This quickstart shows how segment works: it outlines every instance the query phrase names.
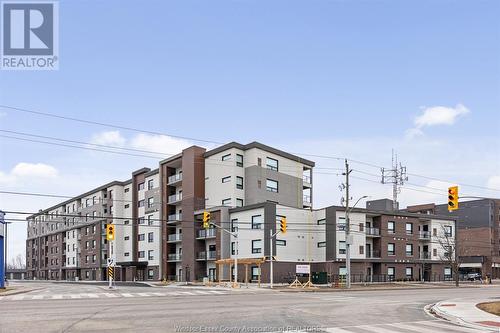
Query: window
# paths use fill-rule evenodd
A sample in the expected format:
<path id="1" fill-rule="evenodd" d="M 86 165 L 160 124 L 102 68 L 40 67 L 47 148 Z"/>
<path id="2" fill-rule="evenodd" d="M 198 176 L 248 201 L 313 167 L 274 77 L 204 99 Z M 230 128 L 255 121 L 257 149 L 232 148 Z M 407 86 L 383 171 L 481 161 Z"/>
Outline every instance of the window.
<path id="1" fill-rule="evenodd" d="M 251 228 L 254 229 L 261 229 L 262 227 L 262 216 L 260 215 L 254 215 L 256 216 L 252 216 L 251 221 L 252 221 L 252 225 Z"/>
<path id="2" fill-rule="evenodd" d="M 275 239 L 277 240 L 275 242 L 276 246 L 286 246 L 286 240 Z"/>
<path id="3" fill-rule="evenodd" d="M 273 192 L 277 193 L 278 191 L 278 182 L 273 180 L 267 179 L 266 182 L 266 187 L 267 191 Z"/>
<path id="4" fill-rule="evenodd" d="M 260 253 L 262 252 L 261 245 L 262 241 L 260 239 L 258 240 L 252 240 L 252 253 L 255 254 Z"/>
<path id="5" fill-rule="evenodd" d="M 364 224 L 363 223 L 359 223 L 359 231 L 362 232 L 364 231 Z"/>
<path id="6" fill-rule="evenodd" d="M 138 251 L 138 258 L 144 258 L 145 256 L 145 252 L 143 251 Z"/>
<path id="7" fill-rule="evenodd" d="M 149 269 L 148 272 L 148 279 L 150 279 L 150 280 L 154 278 L 154 271 L 153 269 Z"/>
<path id="8" fill-rule="evenodd" d="M 413 234 L 413 223 L 411 223 L 407 222 L 406 225 L 406 234 L 409 235 Z"/>
<path id="9" fill-rule="evenodd" d="M 139 200 L 138 203 L 138 207 L 144 207 L 145 203 L 145 200 Z"/>
<path id="10" fill-rule="evenodd" d="M 445 226 L 445 237 L 452 237 L 452 226 Z"/>
<path id="11" fill-rule="evenodd" d="M 138 191 L 144 190 L 144 182 L 140 183 L 138 185 Z"/>
<path id="12" fill-rule="evenodd" d="M 266 159 L 266 167 L 271 170 L 276 171 L 278 171 L 278 160 L 268 157 Z"/>
<path id="13" fill-rule="evenodd" d="M 129 252 L 125 252 L 124 255 L 126 257 L 128 257 L 130 255 Z"/>
<path id="14" fill-rule="evenodd" d="M 388 255 L 395 255 L 395 243 L 388 243 L 387 246 Z"/>
<path id="15" fill-rule="evenodd" d="M 95 249 L 96 247 L 96 240 L 92 240 L 92 248 Z"/>
<path id="16" fill-rule="evenodd" d="M 92 227 L 92 232 L 94 235 L 96 231 L 96 227 L 94 224 Z"/>
<path id="17" fill-rule="evenodd" d="M 85 206 L 88 207 L 90 206 L 90 199 L 87 198 L 85 201 Z"/>
<path id="18" fill-rule="evenodd" d="M 346 254 L 346 242 L 344 241 L 339 241 L 339 254 Z"/>
<path id="19" fill-rule="evenodd" d="M 152 179 L 150 180 L 148 180 L 148 190 L 152 190 L 154 186 L 154 180 Z"/>
<path id="20" fill-rule="evenodd" d="M 86 241 L 85 244 L 85 249 L 88 249 L 89 247 L 89 241 Z"/>
<path id="21" fill-rule="evenodd" d="M 364 254 L 364 247 L 365 246 L 361 245 L 359 247 L 359 254 L 362 255 Z"/>
<path id="22" fill-rule="evenodd" d="M 138 224 L 141 225 L 141 224 L 145 224 L 145 218 L 144 217 L 140 217 L 138 220 Z"/>
<path id="23" fill-rule="evenodd" d="M 85 271 L 85 277 L 88 278 L 89 278 L 89 271 Z"/>
<path id="24" fill-rule="evenodd" d="M 92 260 L 93 263 L 97 262 L 96 261 L 96 255 L 93 255 Z"/>
<path id="25" fill-rule="evenodd" d="M 393 221 L 388 221 L 387 223 L 388 229 L 388 233 L 390 234 L 394 234 L 395 232 L 395 222 Z"/>
<path id="26" fill-rule="evenodd" d="M 238 229 L 238 219 L 232 219 L 231 222 L 231 232 L 236 232 Z"/>
<path id="27" fill-rule="evenodd" d="M 231 242 L 231 254 L 234 255 L 236 254 L 236 251 L 235 242 Z"/>
<path id="28" fill-rule="evenodd" d="M 387 273 L 389 280 L 394 280 L 395 272 L 395 268 L 393 267 L 388 267 L 387 269 Z"/>
<path id="29" fill-rule="evenodd" d="M 148 250 L 148 260 L 154 260 L 154 250 Z"/>
<path id="30" fill-rule="evenodd" d="M 413 244 L 406 244 L 406 256 L 413 256 Z"/>
<path id="31" fill-rule="evenodd" d="M 406 267 L 405 271 L 406 273 L 406 278 L 408 279 L 412 279 L 413 277 L 413 268 L 411 267 Z"/>
<path id="32" fill-rule="evenodd" d="M 148 243 L 152 243 L 154 240 L 154 234 L 153 232 L 149 232 L 148 235 Z"/>
<path id="33" fill-rule="evenodd" d="M 236 166 L 241 167 L 243 167 L 243 155 L 237 154 L 236 155 Z"/>
<path id="34" fill-rule="evenodd" d="M 433 256 L 437 256 L 437 249 L 433 249 Z"/>
<path id="35" fill-rule="evenodd" d="M 124 223 L 124 225 L 129 225 L 130 221 L 129 223 L 129 220 L 125 220 Z"/>
<path id="36" fill-rule="evenodd" d="M 326 242 L 318 242 L 317 245 L 318 248 L 322 248 L 326 247 Z"/>
<path id="37" fill-rule="evenodd" d="M 131 206 L 129 204 L 125 204 L 124 208 L 127 209 Z"/>
<path id="38" fill-rule="evenodd" d="M 129 236 L 125 236 L 124 239 L 126 241 L 130 239 L 130 237 Z"/>
<path id="39" fill-rule="evenodd" d="M 236 188 L 239 189 L 243 189 L 243 177 L 237 176 L 236 179 Z"/>
<path id="40" fill-rule="evenodd" d="M 340 230 L 341 231 L 346 229 L 346 218 L 344 217 L 339 217 L 338 220 L 338 230 Z"/>
<path id="41" fill-rule="evenodd" d="M 129 188 L 128 187 L 124 189 L 125 194 L 126 193 L 129 192 Z"/>
<path id="42" fill-rule="evenodd" d="M 148 208 L 152 208 L 154 204 L 154 199 L 155 198 L 151 197 L 146 200 L 148 200 L 147 205 Z"/>
<path id="43" fill-rule="evenodd" d="M 326 223 L 326 219 L 319 219 L 321 220 L 317 220 L 317 225 L 325 225 Z"/>
<path id="44" fill-rule="evenodd" d="M 227 155 L 223 155 L 221 159 L 223 161 L 227 161 L 231 159 L 231 154 L 225 154 Z"/>
<path id="45" fill-rule="evenodd" d="M 437 236 L 437 228 L 433 228 L 433 234 L 431 235 L 436 236 Z"/>
<path id="46" fill-rule="evenodd" d="M 445 278 L 449 279 L 450 278 L 452 277 L 452 272 L 451 267 L 445 267 L 444 270 L 444 274 Z"/>
<path id="47" fill-rule="evenodd" d="M 222 183 L 227 183 L 231 181 L 231 176 L 227 176 L 222 178 Z"/>
<path id="48" fill-rule="evenodd" d="M 343 267 L 339 267 L 339 275 L 342 276 L 346 276 L 347 274 L 347 269 L 344 265 Z"/>
<path id="49" fill-rule="evenodd" d="M 147 220 L 148 218 L 148 225 L 153 225 L 153 215 L 148 215 Z"/>
<path id="50" fill-rule="evenodd" d="M 138 237 L 138 241 L 144 241 L 145 237 L 145 234 L 139 234 Z"/>
<path id="51" fill-rule="evenodd" d="M 226 199 L 222 200 L 222 206 L 230 206 L 231 204 L 231 198 Z"/>
<path id="52" fill-rule="evenodd" d="M 243 199 L 241 199 L 237 198 L 236 201 L 236 207 L 243 207 Z"/>
<path id="53" fill-rule="evenodd" d="M 89 261 L 89 257 L 87 254 L 85 257 L 85 262 L 88 263 Z"/>

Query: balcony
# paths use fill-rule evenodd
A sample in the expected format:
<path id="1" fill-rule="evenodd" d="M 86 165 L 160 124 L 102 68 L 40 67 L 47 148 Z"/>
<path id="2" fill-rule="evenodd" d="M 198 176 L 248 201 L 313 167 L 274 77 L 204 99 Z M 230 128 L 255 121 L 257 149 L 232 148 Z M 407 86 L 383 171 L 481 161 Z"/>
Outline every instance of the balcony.
<path id="1" fill-rule="evenodd" d="M 201 251 L 203 252 L 198 252 L 197 255 L 196 259 L 199 260 L 216 260 L 216 251 L 208 251 L 208 253 L 205 251 Z"/>
<path id="2" fill-rule="evenodd" d="M 312 206 L 311 197 L 310 195 L 303 195 L 303 206 L 311 207 Z"/>
<path id="3" fill-rule="evenodd" d="M 177 234 L 172 234 L 168 235 L 167 240 L 167 242 L 173 243 L 174 242 L 178 242 L 182 240 L 182 234 L 180 233 L 175 233 Z"/>
<path id="4" fill-rule="evenodd" d="M 429 252 L 421 252 L 420 255 L 420 259 L 431 259 L 431 256 Z"/>
<path id="5" fill-rule="evenodd" d="M 168 261 L 172 262 L 181 261 L 182 259 L 182 254 L 178 254 L 174 253 L 175 254 L 168 254 L 168 258 L 167 256 Z"/>
<path id="6" fill-rule="evenodd" d="M 377 237 L 381 236 L 380 235 L 380 229 L 378 228 L 371 227 L 367 227 L 365 230 L 365 232 L 366 236 Z"/>
<path id="7" fill-rule="evenodd" d="M 420 231 L 419 234 L 419 239 L 422 240 L 430 240 L 431 236 L 431 235 L 430 231 Z"/>
<path id="8" fill-rule="evenodd" d="M 199 239 L 208 238 L 212 238 L 216 237 L 216 229 L 214 228 L 210 228 L 206 230 L 205 229 L 199 230 L 198 233 L 197 238 Z"/>
<path id="9" fill-rule="evenodd" d="M 182 194 L 176 194 L 168 196 L 168 204 L 177 204 L 181 202 L 182 198 Z"/>
<path id="10" fill-rule="evenodd" d="M 178 173 L 168 177 L 168 181 L 167 183 L 168 185 L 172 185 L 181 181 L 182 181 L 182 173 Z"/>
<path id="11" fill-rule="evenodd" d="M 168 215 L 168 218 L 167 223 L 170 224 L 174 224 L 182 220 L 182 215 L 181 213 L 179 214 L 172 214 Z"/>
<path id="12" fill-rule="evenodd" d="M 312 186 L 311 176 L 307 175 L 303 175 L 303 188 L 311 188 Z"/>

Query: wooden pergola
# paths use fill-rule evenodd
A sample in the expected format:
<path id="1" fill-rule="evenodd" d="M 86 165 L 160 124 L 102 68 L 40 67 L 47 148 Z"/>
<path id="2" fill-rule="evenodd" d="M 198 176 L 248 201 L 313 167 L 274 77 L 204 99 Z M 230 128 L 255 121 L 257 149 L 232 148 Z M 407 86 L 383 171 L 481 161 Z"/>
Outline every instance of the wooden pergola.
<path id="1" fill-rule="evenodd" d="M 258 285 L 260 288 L 261 278 L 261 264 L 266 261 L 262 258 L 238 258 L 238 265 L 245 265 L 245 284 L 248 284 L 248 265 L 257 265 L 259 270 L 258 279 Z M 229 279 L 232 283 L 232 268 L 235 263 L 235 259 L 231 258 L 227 258 L 225 259 L 221 259 L 214 261 L 217 266 L 217 273 L 219 285 L 221 282 L 221 268 L 226 265 L 229 265 Z"/>

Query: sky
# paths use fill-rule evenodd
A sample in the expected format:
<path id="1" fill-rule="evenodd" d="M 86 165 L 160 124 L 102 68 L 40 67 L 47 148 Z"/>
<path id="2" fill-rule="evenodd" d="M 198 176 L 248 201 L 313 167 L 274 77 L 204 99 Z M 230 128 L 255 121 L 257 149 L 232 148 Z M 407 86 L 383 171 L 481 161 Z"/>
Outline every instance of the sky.
<path id="1" fill-rule="evenodd" d="M 500 30 L 498 1 L 250 1 L 245 0 L 223 1 L 78 1 L 60 0 L 59 5 L 59 71 L 0 71 L 0 105 L 9 106 L 166 134 L 162 136 L 81 123 L 26 113 L 0 106 L 0 129 L 78 141 L 162 152 L 166 156 L 192 144 L 212 148 L 223 142 L 237 141 L 243 143 L 258 141 L 315 160 L 317 168 L 314 178 L 314 208 L 340 203 L 341 160 L 310 155 L 343 157 L 372 164 L 350 163 L 354 170 L 351 191 L 354 198 L 367 195 L 372 199 L 391 197 L 392 187 L 380 183 L 380 166 L 390 167 L 392 148 L 408 171 L 408 181 L 399 196 L 401 206 L 429 202 L 444 203 L 447 185 L 459 184 L 462 195 L 500 197 Z M 144 166 L 157 167 L 157 159 L 107 153 L 43 144 L 0 137 L 0 190 L 75 195 L 112 180 L 128 180 L 132 171 Z M 57 199 L 0 194 L 0 210 L 32 212 L 57 203 Z M 14 222 L 9 227 L 9 258 L 25 252 L 26 227 L 24 222 Z M 0 132 L 4 135 L 24 137 L 18 134 Z M 21 215 L 7 214 L 11 218 L 25 218 Z"/>

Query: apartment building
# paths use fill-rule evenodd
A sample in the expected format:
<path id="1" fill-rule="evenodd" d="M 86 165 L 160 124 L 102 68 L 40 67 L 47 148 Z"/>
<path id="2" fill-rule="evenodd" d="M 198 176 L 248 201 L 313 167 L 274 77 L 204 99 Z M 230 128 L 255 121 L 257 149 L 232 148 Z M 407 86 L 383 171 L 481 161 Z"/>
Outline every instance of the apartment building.
<path id="1" fill-rule="evenodd" d="M 500 199 L 481 199 L 469 201 L 460 202 L 459 209 L 450 213 L 446 204 L 437 205 L 433 203 L 406 207 L 408 212 L 417 212 L 423 214 L 438 214 L 455 217 L 457 219 L 458 233 L 458 250 L 460 265 L 460 269 L 463 274 L 471 273 L 475 272 L 480 273 L 484 276 L 488 275 L 494 278 L 500 278 Z"/>
<path id="2" fill-rule="evenodd" d="M 128 181 L 114 181 L 28 217 L 27 262 L 28 278 L 47 279 L 69 279 L 100 280 L 105 279 L 106 260 L 111 257 L 117 264 L 115 275 L 116 280 L 155 280 L 164 279 L 192 281 L 214 273 L 212 264 L 217 243 L 214 230 L 204 231 L 195 220 L 195 212 L 212 207 L 223 207 L 228 215 L 228 209 L 266 201 L 289 205 L 300 209 L 312 207 L 312 174 L 313 162 L 256 142 L 245 145 L 233 142 L 207 152 L 203 147 L 192 146 L 160 162 L 157 169 L 144 168 L 133 172 Z M 104 232 L 106 223 L 115 224 L 115 240 L 108 244 Z"/>
<path id="3" fill-rule="evenodd" d="M 212 215 L 216 214 L 216 220 L 230 221 L 228 228 L 232 231 L 238 230 L 238 258 L 269 258 L 272 246 L 276 262 L 274 264 L 274 281 L 284 282 L 294 278 L 297 264 L 310 264 L 312 271 L 329 273 L 331 275 L 341 277 L 346 275 L 346 216 L 344 207 L 334 206 L 318 209 L 308 210 L 274 203 L 269 201 L 242 207 L 237 207 L 228 209 L 212 208 Z M 362 281 L 401 280 L 435 280 L 452 279 L 452 268 L 447 258 L 453 256 L 452 249 L 445 249 L 438 240 L 447 237 L 453 240 L 455 233 L 455 221 L 453 217 L 433 215 L 424 216 L 417 214 L 366 209 L 353 209 L 350 215 L 351 239 L 351 264 L 353 280 Z M 235 257 L 236 238 L 228 233 L 214 230 L 214 258 Z M 282 217 L 286 217 L 288 230 L 284 235 L 280 233 L 271 241 L 270 235 L 276 233 Z M 261 267 L 261 281 L 269 281 L 269 265 L 267 260 Z M 258 265 L 251 265 L 247 279 L 258 280 Z M 231 273 L 227 269 L 221 272 L 223 279 L 229 279 Z M 216 267 L 212 265 L 208 274 L 213 275 Z M 245 280 L 244 272 L 238 275 L 241 281 Z M 240 272 L 246 271 L 241 264 Z"/>

